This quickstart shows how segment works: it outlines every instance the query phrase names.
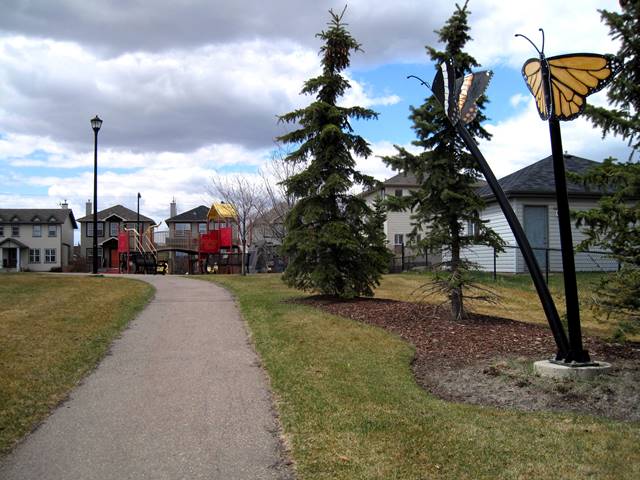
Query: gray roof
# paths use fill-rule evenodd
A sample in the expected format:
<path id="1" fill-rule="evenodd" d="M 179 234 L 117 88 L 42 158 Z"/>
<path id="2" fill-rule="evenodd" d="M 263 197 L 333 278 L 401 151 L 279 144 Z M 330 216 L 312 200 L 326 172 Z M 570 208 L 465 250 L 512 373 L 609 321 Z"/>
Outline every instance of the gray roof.
<path id="1" fill-rule="evenodd" d="M 69 218 L 74 229 L 78 228 L 73 212 L 69 209 L 0 209 L 0 223 L 7 223 L 31 224 L 46 223 L 62 224 Z"/>
<path id="2" fill-rule="evenodd" d="M 165 220 L 166 223 L 176 223 L 178 222 L 183 223 L 204 222 L 208 222 L 208 215 L 210 208 L 206 206 L 202 205 L 192 209 Z"/>
<path id="3" fill-rule="evenodd" d="M 116 215 L 126 222 L 137 222 L 137 212 L 120 205 L 116 205 L 97 212 L 97 221 L 104 221 L 112 215 Z M 155 224 L 154 220 L 141 214 L 140 215 L 140 221 L 143 222 Z M 93 221 L 93 215 L 88 215 L 77 220 L 79 222 L 89 222 Z"/>
<path id="4" fill-rule="evenodd" d="M 498 181 L 507 196 L 522 196 L 526 195 L 541 196 L 555 196 L 555 184 L 552 155 L 500 179 Z M 572 155 L 564 155 L 566 171 L 581 174 L 600 163 Z M 568 180 L 567 185 L 568 194 L 572 196 L 598 197 L 604 193 L 602 189 L 595 188 L 572 182 Z M 489 186 L 485 185 L 478 189 L 478 194 L 484 198 L 490 198 L 494 196 Z"/>
<path id="5" fill-rule="evenodd" d="M 415 177 L 412 173 L 406 173 L 402 172 L 388 179 L 383 182 L 383 186 L 413 187 L 418 185 L 417 179 Z"/>

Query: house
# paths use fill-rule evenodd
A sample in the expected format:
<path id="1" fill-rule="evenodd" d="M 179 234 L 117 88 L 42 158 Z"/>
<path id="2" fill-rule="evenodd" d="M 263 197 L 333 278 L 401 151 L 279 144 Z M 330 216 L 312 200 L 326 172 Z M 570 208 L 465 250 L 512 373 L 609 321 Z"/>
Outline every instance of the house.
<path id="1" fill-rule="evenodd" d="M 2 262 L 0 266 L 0 271 L 49 271 L 63 269 L 68 266 L 72 256 L 74 230 L 78 228 L 73 212 L 68 208 L 68 204 L 63 203 L 60 209 L 0 209 L 0 258 Z"/>
<path id="2" fill-rule="evenodd" d="M 392 252 L 397 256 L 406 255 L 407 257 L 412 256 L 417 258 L 421 257 L 423 264 L 425 260 L 424 252 L 413 251 L 407 246 L 408 240 L 408 234 L 413 230 L 410 210 L 406 211 L 394 212 L 388 211 L 386 220 L 384 224 L 384 232 L 387 238 L 387 244 Z M 402 197 L 417 189 L 418 185 L 417 181 L 414 175 L 410 173 L 400 173 L 382 182 L 378 187 L 364 192 L 362 196 L 369 205 L 373 206 L 374 201 L 378 198 L 383 199 L 388 196 Z M 428 252 L 427 264 L 431 264 L 440 262 L 441 256 L 438 252 Z"/>
<path id="3" fill-rule="evenodd" d="M 209 207 L 202 205 L 177 215 L 176 204 L 174 200 L 170 205 L 170 213 L 171 217 L 165 220 L 168 227 L 167 237 L 173 239 L 182 239 L 188 243 L 190 240 L 193 244 L 193 249 L 197 250 L 198 241 L 200 234 L 208 232 L 208 221 Z"/>
<path id="4" fill-rule="evenodd" d="M 499 182 L 524 230 L 543 271 L 562 272 L 562 264 L 553 167 L 553 160 L 550 156 L 500 179 Z M 465 258 L 477 264 L 482 270 L 493 271 L 495 265 L 496 272 L 515 273 L 526 273 L 525 262 L 518 248 L 513 234 L 489 186 L 485 185 L 478 189 L 478 193 L 486 201 L 486 206 L 480 217 L 488 221 L 488 225 L 502 237 L 508 246 L 505 252 L 494 256 L 493 248 L 481 246 L 466 249 L 463 253 Z M 597 202 L 605 192 L 599 189 L 568 181 L 568 195 L 571 210 L 588 210 L 597 206 Z M 594 252 L 586 253 L 575 252 L 576 271 L 615 271 L 618 267 L 618 263 L 606 254 Z M 582 173 L 599 164 L 598 162 L 566 154 L 564 158 L 567 172 Z M 572 234 L 574 245 L 586 238 L 581 229 L 572 224 Z M 466 225 L 466 234 L 473 234 L 474 225 Z"/>
<path id="5" fill-rule="evenodd" d="M 118 251 L 118 233 L 123 228 L 138 229 L 138 213 L 121 205 L 116 205 L 97 212 L 98 255 L 100 268 L 118 268 L 119 264 Z M 93 219 L 92 202 L 88 201 L 86 205 L 86 216 L 77 220 L 81 225 L 80 243 L 81 247 L 81 254 L 90 266 L 93 261 Z M 141 234 L 156 223 L 153 219 L 140 214 L 139 217 Z"/>
<path id="6" fill-rule="evenodd" d="M 170 217 L 165 222 L 169 230 L 162 232 L 156 232 L 154 238 L 156 244 L 169 250 L 162 254 L 169 263 L 169 272 L 179 274 L 196 272 L 195 263 L 197 259 L 197 253 L 200 235 L 208 231 L 208 219 L 209 207 L 202 205 L 177 215 L 177 206 L 174 199 L 170 205 Z"/>

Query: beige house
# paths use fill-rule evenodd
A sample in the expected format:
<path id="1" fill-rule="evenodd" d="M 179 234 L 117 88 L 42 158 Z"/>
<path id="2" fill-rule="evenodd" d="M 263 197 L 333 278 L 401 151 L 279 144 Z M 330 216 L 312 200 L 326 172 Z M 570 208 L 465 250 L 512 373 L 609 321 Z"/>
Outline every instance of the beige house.
<path id="1" fill-rule="evenodd" d="M 413 251 L 408 245 L 408 235 L 412 230 L 411 211 L 392 212 L 388 211 L 386 220 L 384 224 L 384 232 L 387 238 L 387 244 L 390 249 L 399 260 L 403 253 L 407 261 L 425 264 L 425 256 L 424 252 Z M 376 199 L 391 196 L 399 197 L 408 196 L 410 192 L 417 189 L 417 181 L 414 175 L 410 173 L 400 173 L 381 183 L 379 187 L 365 192 L 361 195 L 371 207 Z M 434 252 L 429 252 L 426 263 L 431 264 L 439 262 L 441 258 L 441 254 Z"/>
<path id="2" fill-rule="evenodd" d="M 78 226 L 72 212 L 64 202 L 61 209 L 0 209 L 0 271 L 36 271 L 43 272 L 61 270 L 68 266 L 72 256 L 74 231 Z"/>
<path id="3" fill-rule="evenodd" d="M 118 234 L 121 228 L 137 229 L 137 212 L 120 205 L 116 205 L 97 212 L 97 226 L 98 246 L 99 268 L 118 268 L 119 264 L 118 251 Z M 88 265 L 92 265 L 93 253 L 93 219 L 92 202 L 88 201 L 86 205 L 86 215 L 78 220 L 81 226 L 80 244 L 81 248 L 81 254 L 86 260 Z M 140 235 L 156 223 L 153 219 L 140 214 Z"/>

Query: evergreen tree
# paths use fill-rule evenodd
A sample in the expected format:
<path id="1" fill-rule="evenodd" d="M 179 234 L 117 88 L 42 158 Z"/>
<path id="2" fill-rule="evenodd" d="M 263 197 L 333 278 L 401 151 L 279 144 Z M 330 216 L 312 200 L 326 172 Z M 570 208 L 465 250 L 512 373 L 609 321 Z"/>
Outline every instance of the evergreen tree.
<path id="1" fill-rule="evenodd" d="M 362 137 L 354 134 L 349 119 L 375 119 L 378 115 L 371 110 L 359 107 L 342 107 L 337 105 L 338 100 L 351 85 L 340 73 L 349 66 L 351 51 L 360 51 L 360 46 L 345 28 L 342 22 L 344 11 L 339 15 L 330 10 L 331 19 L 328 29 L 316 35 L 324 41 L 321 51 L 323 71 L 320 75 L 305 82 L 302 93 L 315 95 L 315 101 L 305 108 L 294 111 L 279 117 L 281 122 L 296 123 L 301 127 L 277 139 L 284 143 L 292 144 L 297 148 L 286 157 L 286 161 L 306 165 L 305 169 L 284 181 L 288 193 L 294 198 L 299 199 L 287 215 L 286 222 L 287 233 L 281 249 L 290 260 L 283 279 L 291 286 L 305 290 L 313 290 L 343 298 L 373 294 L 373 287 L 379 284 L 380 275 L 388 268 L 390 257 L 382 232 L 383 214 L 380 209 L 372 210 L 363 199 L 350 193 L 354 184 L 372 187 L 375 179 L 357 172 L 351 152 L 366 159 L 371 153 L 369 145 Z"/>
<path id="2" fill-rule="evenodd" d="M 603 129 L 603 136 L 612 133 L 626 139 L 632 149 L 632 156 L 623 163 L 609 158 L 581 178 L 587 184 L 609 188 L 613 194 L 602 197 L 597 208 L 587 211 L 573 213 L 579 225 L 586 225 L 587 239 L 580 244 L 581 249 L 596 247 L 609 249 L 622 265 L 622 269 L 616 274 L 605 278 L 600 289 L 600 304 L 607 313 L 613 312 L 622 313 L 624 317 L 640 321 L 640 202 L 640 163 L 633 161 L 633 156 L 640 148 L 640 2 L 621 0 L 622 13 L 600 11 L 603 21 L 610 27 L 610 35 L 622 43 L 616 57 L 623 66 L 609 87 L 608 96 L 611 108 L 586 106 L 585 114 L 594 124 Z"/>
<path id="3" fill-rule="evenodd" d="M 609 26 L 611 38 L 622 42 L 616 57 L 623 66 L 618 74 L 609 87 L 607 94 L 609 102 L 614 108 L 595 107 L 588 104 L 585 109 L 585 114 L 594 124 L 603 130 L 603 136 L 612 133 L 620 136 L 627 141 L 634 151 L 640 150 L 640 2 L 636 0 L 621 0 L 622 13 L 618 13 L 600 10 L 602 20 Z"/>
<path id="4" fill-rule="evenodd" d="M 412 143 L 424 149 L 422 153 L 415 155 L 396 145 L 397 155 L 383 158 L 385 162 L 397 171 L 413 172 L 420 186 L 407 197 L 389 197 L 389 207 L 394 210 L 412 209 L 412 231 L 409 236 L 411 243 L 422 250 L 444 249 L 450 256 L 445 277 L 436 277 L 436 283 L 450 298 L 452 318 L 460 318 L 464 312 L 463 288 L 470 285 L 468 270 L 471 265 L 460 257 L 461 249 L 471 245 L 489 245 L 501 250 L 504 244 L 501 238 L 480 219 L 480 212 L 485 205 L 475 192 L 480 173 L 474 158 L 465 149 L 464 144 L 448 120 L 437 100 L 431 95 L 420 108 L 411 107 L 411 120 L 418 139 Z M 436 32 L 444 46 L 443 52 L 427 45 L 427 51 L 431 59 L 438 63 L 451 59 L 459 76 L 466 74 L 479 65 L 473 57 L 462 50 L 470 38 L 467 19 L 469 14 L 466 1 L 462 8 L 457 3 L 455 11 L 442 28 Z M 490 139 L 490 134 L 481 127 L 481 122 L 487 118 L 481 113 L 486 99 L 484 95 L 478 102 L 478 116 L 466 127 L 475 138 Z M 464 234 L 466 225 L 472 228 Z"/>

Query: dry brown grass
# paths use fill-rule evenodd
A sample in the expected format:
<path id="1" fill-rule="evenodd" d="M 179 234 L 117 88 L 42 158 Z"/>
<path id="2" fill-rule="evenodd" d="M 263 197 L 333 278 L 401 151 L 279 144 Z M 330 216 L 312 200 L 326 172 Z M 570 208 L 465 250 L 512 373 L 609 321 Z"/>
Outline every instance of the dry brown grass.
<path id="1" fill-rule="evenodd" d="M 478 280 L 481 285 L 495 291 L 500 298 L 498 305 L 478 302 L 468 302 L 466 306 L 471 312 L 502 317 L 534 324 L 547 325 L 547 321 L 536 292 L 528 276 L 523 275 L 499 277 L 496 283 L 490 277 L 482 275 Z M 420 294 L 421 287 L 432 278 L 427 274 L 407 274 L 384 275 L 380 286 L 375 292 L 376 297 L 412 302 L 441 303 L 445 300 L 442 295 L 424 296 Z M 581 309 L 581 323 L 585 333 L 611 339 L 619 325 L 615 318 L 606 319 L 596 314 L 592 308 L 592 297 L 597 286 L 599 275 L 578 275 Z M 561 275 L 551 275 L 549 286 L 560 315 L 563 316 L 566 312 Z M 628 335 L 629 340 L 640 341 L 640 335 Z"/>

